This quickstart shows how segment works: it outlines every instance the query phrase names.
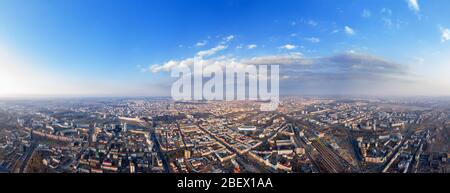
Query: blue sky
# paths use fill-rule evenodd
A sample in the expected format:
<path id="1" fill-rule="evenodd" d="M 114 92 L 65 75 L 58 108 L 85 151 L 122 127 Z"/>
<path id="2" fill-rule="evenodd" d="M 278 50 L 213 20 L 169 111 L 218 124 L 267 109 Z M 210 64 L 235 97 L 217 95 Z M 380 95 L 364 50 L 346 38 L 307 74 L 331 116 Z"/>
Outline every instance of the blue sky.
<path id="1" fill-rule="evenodd" d="M 307 69 L 316 72 L 326 69 L 339 71 L 339 78 L 335 72 L 326 75 L 306 74 L 310 79 L 295 77 L 283 83 L 286 91 L 297 90 L 294 94 L 365 94 L 446 95 L 450 94 L 448 73 L 450 69 L 450 31 L 450 1 L 427 0 L 298 0 L 292 1 L 208 0 L 140 0 L 123 1 L 113 0 L 2 0 L 0 4 L 0 55 L 1 95 L 112 95 L 116 96 L 151 95 L 167 95 L 170 90 L 170 81 L 165 70 L 151 70 L 153 66 L 164 66 L 169 60 L 181 62 L 194 56 L 200 51 L 210 49 L 222 44 L 227 48 L 216 54 L 239 60 L 269 56 L 276 57 L 301 55 L 302 60 L 313 60 L 314 66 Z M 370 73 L 351 70 L 344 64 L 361 62 L 370 66 L 367 70 L 376 69 L 377 65 L 400 65 L 401 73 L 387 71 Z M 327 82 L 332 76 L 341 81 L 331 88 L 319 83 L 308 86 L 298 86 L 298 81 L 309 85 L 308 80 Z M 372 78 L 369 84 L 353 85 L 364 77 L 351 78 L 356 74 Z M 300 70 L 296 65 L 288 65 L 284 71 L 287 77 L 292 77 L 288 69 Z M 387 82 L 400 82 L 395 86 L 381 84 Z M 385 74 L 389 76 L 394 79 L 384 78 Z"/>

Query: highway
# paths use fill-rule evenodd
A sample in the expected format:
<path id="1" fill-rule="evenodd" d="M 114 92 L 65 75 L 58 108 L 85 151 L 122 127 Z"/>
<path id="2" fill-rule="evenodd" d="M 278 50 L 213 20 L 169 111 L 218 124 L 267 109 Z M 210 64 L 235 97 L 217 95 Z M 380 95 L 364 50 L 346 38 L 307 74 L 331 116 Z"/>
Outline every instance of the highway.
<path id="1" fill-rule="evenodd" d="M 166 156 L 162 151 L 159 143 L 153 130 L 152 129 L 151 136 L 151 140 L 155 143 L 154 148 L 155 146 L 156 151 L 160 157 L 163 163 L 163 167 L 166 172 L 170 174 L 169 163 Z"/>

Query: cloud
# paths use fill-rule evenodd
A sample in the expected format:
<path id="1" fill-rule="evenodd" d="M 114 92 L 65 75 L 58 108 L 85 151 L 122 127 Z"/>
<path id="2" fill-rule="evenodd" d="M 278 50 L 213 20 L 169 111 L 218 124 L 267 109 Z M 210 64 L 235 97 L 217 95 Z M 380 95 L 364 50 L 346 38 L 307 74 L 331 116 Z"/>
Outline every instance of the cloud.
<path id="1" fill-rule="evenodd" d="M 413 59 L 416 64 L 423 64 L 425 61 L 425 59 L 421 57 L 414 56 Z"/>
<path id="2" fill-rule="evenodd" d="M 252 49 L 257 48 L 257 45 L 255 44 L 251 44 L 247 46 L 247 49 Z"/>
<path id="3" fill-rule="evenodd" d="M 192 67 L 194 64 L 194 62 L 201 62 L 204 67 L 214 64 L 218 64 L 224 67 L 228 65 L 233 65 L 237 67 L 241 66 L 250 65 L 303 65 L 307 65 L 309 60 L 303 58 L 301 53 L 296 52 L 292 53 L 280 55 L 267 55 L 256 57 L 249 58 L 239 59 L 232 57 L 226 56 L 214 57 L 205 59 L 196 57 L 187 58 L 182 60 L 170 60 L 162 64 L 158 65 L 159 64 L 151 65 L 149 69 L 152 73 L 165 72 L 170 72 L 172 68 L 179 67 Z"/>
<path id="4" fill-rule="evenodd" d="M 345 33 L 350 36 L 354 35 L 355 33 L 355 32 L 351 27 L 347 26 L 345 26 L 344 29 Z"/>
<path id="5" fill-rule="evenodd" d="M 371 16 L 371 11 L 366 9 L 364 9 L 361 15 L 363 18 L 370 18 Z"/>
<path id="6" fill-rule="evenodd" d="M 282 65 L 282 74 L 291 77 L 295 80 L 304 79 L 312 79 L 316 80 L 320 79 L 327 80 L 326 75 L 335 79 L 355 79 L 382 80 L 386 77 L 391 76 L 396 77 L 400 77 L 408 74 L 408 68 L 404 65 L 393 62 L 383 58 L 370 55 L 351 52 L 346 53 L 327 57 L 306 58 L 300 53 L 294 53 L 279 55 L 266 55 L 245 59 L 239 59 L 229 56 L 222 56 L 205 59 L 201 58 L 188 58 L 180 61 L 176 60 L 171 60 L 161 65 L 152 65 L 150 70 L 154 73 L 164 71 L 169 72 L 171 68 L 180 66 L 191 67 L 194 65 L 194 61 L 201 62 L 204 67 L 214 64 L 218 64 L 224 67 L 230 65 L 236 66 L 255 65 Z"/>
<path id="7" fill-rule="evenodd" d="M 319 24 L 317 22 L 313 20 L 309 20 L 308 22 L 307 20 L 307 24 L 308 24 L 315 27 L 316 26 Z"/>
<path id="8" fill-rule="evenodd" d="M 382 17 L 381 19 L 384 24 L 385 27 L 392 29 L 399 29 L 403 26 L 409 23 L 399 20 L 400 19 L 393 20 L 390 18 L 386 17 Z"/>
<path id="9" fill-rule="evenodd" d="M 386 17 L 383 17 L 382 20 L 385 26 L 388 27 L 392 27 L 393 25 L 393 23 L 391 19 Z"/>
<path id="10" fill-rule="evenodd" d="M 241 63 L 248 65 L 307 65 L 309 60 L 303 58 L 301 53 L 292 53 L 291 54 L 281 55 L 270 55 L 255 57 L 249 59 L 245 59 L 241 60 Z"/>
<path id="11" fill-rule="evenodd" d="M 408 6 L 410 9 L 417 13 L 418 12 L 420 11 L 420 7 L 418 1 L 419 0 L 407 0 Z"/>
<path id="12" fill-rule="evenodd" d="M 225 43 L 226 42 L 228 42 L 234 39 L 236 37 L 234 35 L 230 35 L 224 38 Z"/>
<path id="13" fill-rule="evenodd" d="M 315 37 L 310 37 L 312 38 L 306 38 L 304 39 L 312 43 L 319 43 L 320 41 L 320 39 Z"/>
<path id="14" fill-rule="evenodd" d="M 155 64 L 150 66 L 150 71 L 154 73 L 160 72 L 162 71 L 169 72 L 172 68 L 177 67 L 182 65 L 189 66 L 195 63 L 193 59 L 185 59 L 187 60 L 179 61 L 175 60 L 171 60 L 161 65 Z"/>
<path id="15" fill-rule="evenodd" d="M 380 12 L 381 12 L 381 14 L 389 16 L 393 15 L 392 14 L 392 10 L 388 8 L 382 8 Z"/>
<path id="16" fill-rule="evenodd" d="M 205 39 L 204 41 L 198 42 L 194 45 L 197 47 L 201 47 L 206 45 L 207 43 L 207 42 Z"/>
<path id="17" fill-rule="evenodd" d="M 446 28 L 442 28 L 441 26 L 441 42 L 446 42 L 450 40 L 450 29 Z"/>
<path id="18" fill-rule="evenodd" d="M 145 67 L 141 65 L 136 65 L 136 68 L 141 72 L 147 72 L 151 69 Z"/>
<path id="19" fill-rule="evenodd" d="M 283 75 L 288 75 L 294 79 L 291 81 L 298 80 L 325 81 L 334 80 L 355 80 L 384 81 L 389 80 L 389 77 L 399 79 L 408 75 L 408 69 L 406 65 L 399 64 L 380 57 L 364 54 L 347 52 L 347 53 L 327 57 L 305 58 L 300 56 L 288 55 L 283 57 L 279 56 L 269 58 L 259 57 L 265 59 L 264 61 L 283 61 L 278 64 L 282 64 L 287 65 L 282 68 Z M 253 59 L 254 62 L 259 60 Z"/>
<path id="20" fill-rule="evenodd" d="M 403 26 L 407 25 L 408 23 L 409 22 L 401 20 L 398 18 L 393 19 L 392 16 L 392 10 L 387 8 L 382 8 L 380 12 L 381 14 L 381 20 L 385 27 L 392 30 L 399 29 Z M 418 14 L 417 16 L 420 18 L 420 17 Z"/>
<path id="21" fill-rule="evenodd" d="M 355 54 L 356 52 L 357 51 L 350 49 L 352 50 L 347 50 L 347 52 L 345 53 Z"/>
<path id="22" fill-rule="evenodd" d="M 181 60 L 169 60 L 168 62 L 158 65 L 152 65 L 150 70 L 154 73 L 163 71 L 170 72 L 170 67 L 181 66 L 185 66 L 192 68 L 194 61 L 201 62 L 204 67 L 211 65 L 219 65 L 223 68 L 228 67 L 239 70 L 244 70 L 247 65 L 280 65 L 280 94 L 310 94 L 314 95 L 327 94 L 341 94 L 350 95 L 354 94 L 375 95 L 389 95 L 434 94 L 445 91 L 429 88 L 438 88 L 430 83 L 429 84 L 412 72 L 408 65 L 398 63 L 382 57 L 367 54 L 351 52 L 346 53 L 329 56 L 315 57 L 306 57 L 300 53 L 295 53 L 268 55 L 264 55 L 248 58 L 237 58 L 231 55 L 202 58 L 195 56 Z M 170 88 L 171 82 L 167 81 L 163 85 L 157 88 Z"/>
<path id="23" fill-rule="evenodd" d="M 202 57 L 210 56 L 213 55 L 219 51 L 223 50 L 227 48 L 228 47 L 222 44 L 219 44 L 219 45 L 215 47 L 208 50 L 200 51 L 197 53 L 197 56 Z"/>
<path id="24" fill-rule="evenodd" d="M 296 46 L 291 44 L 287 44 L 282 46 L 279 48 L 290 50 L 296 49 L 298 47 Z"/>
<path id="25" fill-rule="evenodd" d="M 299 58 L 297 62 L 280 67 L 280 77 L 290 77 L 282 80 L 281 78 L 280 89 L 283 94 L 344 94 L 348 95 L 355 94 L 364 94 L 371 95 L 382 94 L 391 95 L 392 91 L 399 92 L 403 92 L 406 85 L 414 84 L 414 79 L 406 65 L 396 63 L 380 57 L 365 54 L 349 53 L 345 53 L 327 57 L 305 58 Z"/>
<path id="26" fill-rule="evenodd" d="M 339 66 L 340 70 L 346 71 L 350 72 L 351 71 L 363 74 L 376 74 L 380 75 L 399 74 L 406 74 L 406 67 L 403 65 L 395 63 L 383 58 L 375 56 L 364 54 L 356 53 L 352 52 L 354 53 L 349 53 L 337 55 L 330 57 L 321 59 L 324 61 L 332 63 L 336 66 Z"/>

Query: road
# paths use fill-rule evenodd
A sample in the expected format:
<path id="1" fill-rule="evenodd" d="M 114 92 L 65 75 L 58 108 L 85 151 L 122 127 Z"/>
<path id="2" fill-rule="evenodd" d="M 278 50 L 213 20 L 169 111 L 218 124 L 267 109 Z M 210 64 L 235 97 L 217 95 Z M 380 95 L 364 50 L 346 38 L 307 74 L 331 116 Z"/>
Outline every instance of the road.
<path id="1" fill-rule="evenodd" d="M 162 151 L 160 147 L 160 145 L 157 139 L 156 140 L 156 136 L 154 132 L 152 131 L 150 135 L 151 136 L 151 140 L 155 143 L 154 147 L 155 147 L 157 152 L 161 159 L 163 163 L 163 167 L 165 171 L 169 173 L 170 171 L 169 167 L 169 163 L 167 159 L 165 154 Z"/>
<path id="2" fill-rule="evenodd" d="M 24 173 L 25 169 L 28 164 L 29 160 L 32 156 L 34 152 L 34 151 L 38 145 L 36 142 L 32 142 L 32 145 L 31 143 L 30 148 L 28 148 L 26 152 L 23 156 L 22 158 L 23 160 L 21 164 L 21 166 L 19 172 L 20 173 Z"/>

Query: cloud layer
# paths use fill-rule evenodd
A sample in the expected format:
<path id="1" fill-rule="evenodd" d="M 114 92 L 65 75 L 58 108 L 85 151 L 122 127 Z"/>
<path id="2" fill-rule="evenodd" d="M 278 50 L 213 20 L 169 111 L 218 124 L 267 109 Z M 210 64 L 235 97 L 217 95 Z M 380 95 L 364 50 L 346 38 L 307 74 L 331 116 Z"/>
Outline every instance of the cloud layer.
<path id="1" fill-rule="evenodd" d="M 201 62 L 204 67 L 211 65 L 219 65 L 225 70 L 226 67 L 231 67 L 236 70 L 244 70 L 247 65 L 280 65 L 280 84 L 281 94 L 365 94 L 385 94 L 394 93 L 393 91 L 403 92 L 400 88 L 405 88 L 415 83 L 415 78 L 409 69 L 407 65 L 396 63 L 381 57 L 358 53 L 346 53 L 325 57 L 306 57 L 299 53 L 290 53 L 271 55 L 265 55 L 248 58 L 238 58 L 231 56 L 222 56 L 214 57 L 211 50 L 215 52 L 227 48 L 223 45 L 218 50 L 217 47 L 198 53 L 208 53 L 209 58 L 202 58 L 207 54 L 198 54 L 194 57 L 181 60 L 171 60 L 163 64 L 157 65 L 153 65 L 149 68 L 153 73 L 168 72 L 174 67 L 184 66 L 192 68 L 194 62 Z M 170 84 L 166 86 L 170 89 Z"/>

